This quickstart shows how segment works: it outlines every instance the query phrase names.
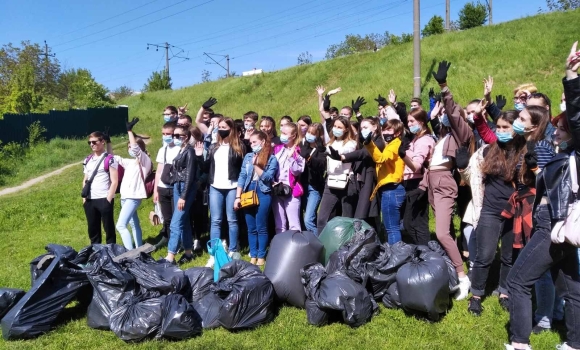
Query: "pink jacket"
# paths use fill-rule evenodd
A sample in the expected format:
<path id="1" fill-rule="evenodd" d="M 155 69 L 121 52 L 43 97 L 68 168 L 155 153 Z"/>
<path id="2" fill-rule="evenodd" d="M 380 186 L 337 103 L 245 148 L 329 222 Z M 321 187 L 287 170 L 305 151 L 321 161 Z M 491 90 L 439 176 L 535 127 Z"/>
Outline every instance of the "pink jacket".
<path id="1" fill-rule="evenodd" d="M 435 140 L 428 134 L 427 134 L 415 139 L 411 142 L 410 148 L 406 152 L 407 156 L 411 159 L 418 171 L 414 171 L 407 166 L 405 166 L 404 173 L 404 180 L 417 179 L 422 178 L 423 176 L 425 165 L 430 161 L 435 145 Z"/>
<path id="2" fill-rule="evenodd" d="M 290 167 L 289 176 L 289 185 L 292 189 L 292 196 L 296 198 L 300 197 L 304 194 L 304 190 L 301 184 L 297 179 L 304 170 L 305 165 L 305 161 L 303 157 L 301 157 L 297 150 L 291 157 L 295 160 Z M 275 146 L 273 151 L 274 155 L 278 158 L 278 154 L 284 147 L 283 143 Z M 297 146 L 296 150 L 300 149 Z"/>

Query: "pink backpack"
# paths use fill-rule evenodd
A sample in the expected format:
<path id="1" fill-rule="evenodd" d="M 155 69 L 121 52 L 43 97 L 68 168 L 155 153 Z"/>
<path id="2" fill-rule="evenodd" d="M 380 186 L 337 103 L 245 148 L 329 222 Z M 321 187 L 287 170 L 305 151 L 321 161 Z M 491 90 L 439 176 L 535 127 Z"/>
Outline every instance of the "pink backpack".
<path id="1" fill-rule="evenodd" d="M 117 185 L 116 193 L 120 193 L 120 189 L 122 180 L 124 175 L 124 168 L 119 164 L 117 168 L 118 174 L 118 187 Z M 110 162 L 114 155 L 105 153 L 104 165 L 104 169 L 108 174 L 109 172 L 109 168 Z M 84 162 L 82 163 L 85 167 L 88 162 L 93 156 L 93 154 L 91 154 L 86 157 Z"/>

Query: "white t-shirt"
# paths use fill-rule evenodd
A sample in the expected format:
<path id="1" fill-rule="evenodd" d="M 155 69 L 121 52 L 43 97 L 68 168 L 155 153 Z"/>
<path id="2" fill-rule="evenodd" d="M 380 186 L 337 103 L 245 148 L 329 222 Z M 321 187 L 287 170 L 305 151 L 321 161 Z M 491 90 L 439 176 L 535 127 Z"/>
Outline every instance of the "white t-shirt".
<path id="1" fill-rule="evenodd" d="M 105 171 L 105 160 L 104 158 L 100 165 L 91 185 L 91 199 L 95 199 L 106 198 L 111 184 L 109 173 Z M 83 167 L 83 172 L 86 176 L 88 181 L 91 178 L 96 166 L 100 161 L 102 157 L 106 157 L 104 152 L 101 156 L 96 156 L 93 154 Z M 109 168 L 117 169 L 117 163 L 114 159 L 114 157 L 110 157 L 109 164 Z"/>
<path id="2" fill-rule="evenodd" d="M 332 159 L 329 157 L 327 157 L 327 175 L 336 175 L 349 174 L 351 171 L 352 163 L 342 163 L 342 161 Z M 356 150 L 357 143 L 353 139 L 345 143 L 339 140 L 336 140 L 331 144 L 327 146 L 331 146 L 341 155 L 350 153 Z M 330 153 L 329 147 L 327 147 L 327 152 Z"/>
<path id="3" fill-rule="evenodd" d="M 173 146 L 171 147 L 166 144 L 159 149 L 156 160 L 157 163 L 162 165 L 167 164 L 171 165 L 174 159 L 179 153 L 181 147 Z M 160 179 L 157 187 L 164 188 L 170 188 L 173 186 L 163 183 Z"/>
<path id="4" fill-rule="evenodd" d="M 448 134 L 436 144 L 433 153 L 431 160 L 430 166 L 436 166 L 441 165 L 447 163 L 451 161 L 450 157 L 446 156 L 443 156 L 443 148 L 445 143 L 450 136 L 449 134 Z"/>
<path id="5" fill-rule="evenodd" d="M 124 175 L 120 190 L 121 199 L 146 199 L 147 197 L 145 185 L 143 180 L 151 173 L 152 163 L 148 155 L 141 150 L 137 144 L 131 146 L 131 150 L 136 154 L 136 158 L 123 158 L 116 155 L 115 159 L 120 165 L 124 167 Z M 139 162 L 135 159 L 139 157 Z M 142 170 L 143 176 L 140 174 Z"/>
<path id="6" fill-rule="evenodd" d="M 237 187 L 237 181 L 230 181 L 228 177 L 229 177 L 229 158 L 230 146 L 226 144 L 221 144 L 218 148 L 214 154 L 214 175 L 212 187 L 219 189 L 232 189 Z"/>

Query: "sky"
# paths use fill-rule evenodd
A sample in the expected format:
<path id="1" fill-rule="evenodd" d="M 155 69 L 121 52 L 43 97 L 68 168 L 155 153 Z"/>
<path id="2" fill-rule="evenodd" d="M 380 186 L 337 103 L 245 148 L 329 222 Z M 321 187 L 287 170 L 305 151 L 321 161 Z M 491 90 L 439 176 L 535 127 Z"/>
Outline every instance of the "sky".
<path id="1" fill-rule="evenodd" d="M 397 35 L 413 32 L 413 0 L 307 0 L 283 1 L 254 0 L 250 1 L 232 0 L 58 0 L 50 1 L 25 0 L 0 0 L 3 28 L 0 32 L 0 44 L 18 44 L 26 39 L 44 46 L 44 39 L 64 68 L 88 68 L 97 81 L 112 90 L 125 85 L 137 91 L 141 90 L 152 72 L 165 69 L 165 49 L 147 45 L 152 44 L 164 46 L 166 42 L 170 44 L 169 67 L 174 89 L 200 83 L 202 70 L 209 70 L 212 80 L 225 74 L 225 70 L 205 56 L 204 52 L 226 67 L 225 54 L 230 56 L 230 71 L 238 74 L 255 68 L 270 72 L 296 65 L 297 57 L 303 52 L 309 51 L 315 61 L 323 60 L 328 46 L 342 41 L 347 34 L 393 33 Z M 493 2 L 493 22 L 498 23 L 537 14 L 540 8 L 545 8 L 545 0 L 529 0 L 525 2 L 511 0 L 497 1 Z M 422 0 L 421 5 L 421 29 L 434 14 L 445 18 L 445 0 Z M 459 11 L 468 0 L 451 0 L 451 20 L 457 20 Z"/>

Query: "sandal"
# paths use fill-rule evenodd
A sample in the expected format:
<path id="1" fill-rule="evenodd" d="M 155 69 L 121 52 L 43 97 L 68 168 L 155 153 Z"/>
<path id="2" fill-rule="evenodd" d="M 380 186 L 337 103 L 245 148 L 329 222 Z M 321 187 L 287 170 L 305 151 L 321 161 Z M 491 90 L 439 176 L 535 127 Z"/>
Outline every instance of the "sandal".
<path id="1" fill-rule="evenodd" d="M 263 258 L 259 258 L 258 260 L 257 258 L 257 262 L 256 265 L 259 266 L 264 266 L 265 264 L 265 259 Z"/>
<path id="2" fill-rule="evenodd" d="M 251 257 L 250 262 L 252 265 L 256 265 L 257 261 L 257 258 L 252 258 Z"/>

